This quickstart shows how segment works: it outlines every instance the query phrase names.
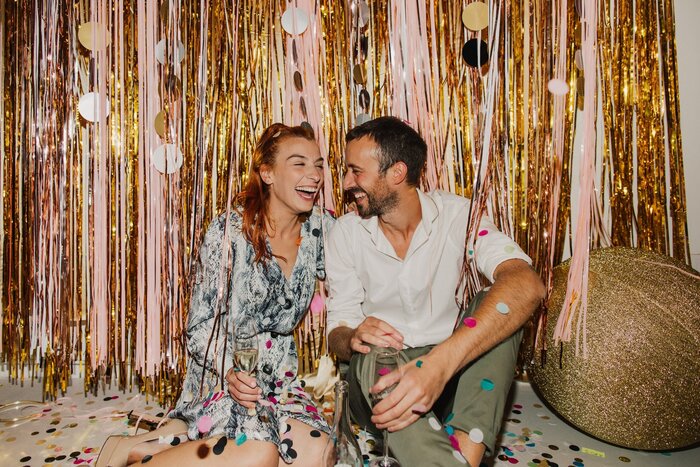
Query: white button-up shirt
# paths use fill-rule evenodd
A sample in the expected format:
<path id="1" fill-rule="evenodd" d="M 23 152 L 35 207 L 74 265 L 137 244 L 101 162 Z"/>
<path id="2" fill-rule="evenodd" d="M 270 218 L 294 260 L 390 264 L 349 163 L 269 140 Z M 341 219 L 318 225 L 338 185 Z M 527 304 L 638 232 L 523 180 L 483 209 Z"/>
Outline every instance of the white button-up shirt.
<path id="1" fill-rule="evenodd" d="M 439 190 L 427 193 L 417 190 L 422 210 L 422 218 L 414 233 L 404 259 L 399 258 L 381 229 L 376 216 L 364 220 L 354 212 L 341 217 L 330 232 L 326 252 L 326 266 L 329 295 L 327 304 L 328 314 L 328 332 L 339 326 L 357 327 L 366 317 L 373 316 L 387 322 L 403 335 L 406 348 L 438 344 L 451 335 L 459 312 L 455 297 L 463 261 L 470 201 L 462 197 Z M 479 271 L 492 282 L 495 269 L 503 261 L 518 258 L 531 264 L 531 260 L 514 241 L 499 231 L 491 221 L 483 216 L 479 227 L 473 253 Z"/>

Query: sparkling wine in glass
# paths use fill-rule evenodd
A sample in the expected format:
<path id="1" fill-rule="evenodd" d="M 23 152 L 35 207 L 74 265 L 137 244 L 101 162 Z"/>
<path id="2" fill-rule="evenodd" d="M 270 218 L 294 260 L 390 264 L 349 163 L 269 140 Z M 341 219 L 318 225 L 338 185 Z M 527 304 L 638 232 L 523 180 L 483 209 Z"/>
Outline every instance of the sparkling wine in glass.
<path id="1" fill-rule="evenodd" d="M 398 369 L 400 364 L 399 359 L 399 350 L 392 348 L 377 348 L 373 350 L 372 372 L 374 384 L 382 377 Z M 370 467 L 400 467 L 399 461 L 389 456 L 388 437 L 388 432 L 385 428 L 383 431 L 383 456 L 375 459 L 370 463 Z M 389 395 L 398 383 L 395 384 L 378 393 L 370 393 L 373 405 L 376 405 Z"/>
<path id="2" fill-rule="evenodd" d="M 235 339 L 234 360 L 236 368 L 253 376 L 255 375 L 258 361 L 258 334 L 257 327 L 252 319 L 245 319 L 236 326 L 235 333 Z M 248 414 L 252 416 L 256 414 L 256 408 L 248 408 Z"/>

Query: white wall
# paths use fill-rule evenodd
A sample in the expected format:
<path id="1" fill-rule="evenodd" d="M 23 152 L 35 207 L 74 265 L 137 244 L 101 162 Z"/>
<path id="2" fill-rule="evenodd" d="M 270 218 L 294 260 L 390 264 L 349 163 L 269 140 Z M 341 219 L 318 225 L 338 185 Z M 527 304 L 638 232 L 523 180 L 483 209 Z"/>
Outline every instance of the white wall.
<path id="1" fill-rule="evenodd" d="M 700 18 L 700 0 L 675 0 L 676 40 L 678 59 L 678 68 L 682 142 L 685 176 L 688 225 L 688 232 L 693 266 L 696 270 L 700 269 L 700 182 L 697 177 L 700 173 L 700 26 L 698 22 Z"/>

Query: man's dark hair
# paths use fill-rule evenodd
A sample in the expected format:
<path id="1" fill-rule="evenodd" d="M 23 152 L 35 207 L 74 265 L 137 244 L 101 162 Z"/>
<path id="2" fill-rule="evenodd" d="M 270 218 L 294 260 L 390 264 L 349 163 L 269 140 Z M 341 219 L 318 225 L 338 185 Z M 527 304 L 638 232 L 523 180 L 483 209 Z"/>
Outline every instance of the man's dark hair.
<path id="1" fill-rule="evenodd" d="M 418 186 L 421 174 L 427 158 L 427 145 L 418 132 L 398 118 L 392 117 L 380 117 L 355 127 L 346 134 L 346 143 L 364 137 L 370 137 L 379 147 L 379 159 L 380 173 L 384 173 L 393 165 L 398 162 L 404 162 L 407 167 L 407 183 L 412 186 Z"/>

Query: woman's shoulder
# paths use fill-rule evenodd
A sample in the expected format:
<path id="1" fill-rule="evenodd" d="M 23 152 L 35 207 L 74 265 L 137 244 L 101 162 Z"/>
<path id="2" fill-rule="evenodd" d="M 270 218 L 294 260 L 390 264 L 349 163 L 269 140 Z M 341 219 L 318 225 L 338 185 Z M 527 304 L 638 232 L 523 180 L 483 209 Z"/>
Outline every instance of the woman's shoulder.
<path id="1" fill-rule="evenodd" d="M 242 216 L 237 209 L 231 209 L 231 211 L 221 213 L 211 221 L 207 229 L 206 237 L 215 238 L 223 238 L 226 229 L 227 221 L 228 219 L 229 236 L 238 234 L 241 232 L 242 220 Z"/>

